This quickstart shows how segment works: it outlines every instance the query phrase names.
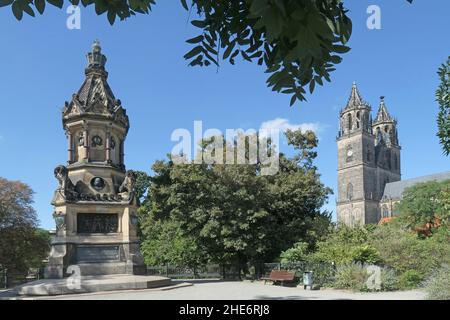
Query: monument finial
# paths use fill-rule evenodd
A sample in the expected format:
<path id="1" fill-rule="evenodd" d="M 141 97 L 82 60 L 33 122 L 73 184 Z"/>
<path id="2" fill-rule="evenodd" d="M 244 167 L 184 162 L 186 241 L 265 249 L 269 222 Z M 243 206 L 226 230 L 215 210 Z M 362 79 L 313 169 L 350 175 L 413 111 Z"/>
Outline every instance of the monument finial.
<path id="1" fill-rule="evenodd" d="M 93 42 L 92 47 L 92 51 L 87 54 L 88 64 L 88 69 L 93 68 L 97 68 L 104 69 L 106 62 L 107 61 L 106 56 L 101 53 L 101 48 L 100 43 L 98 39 L 97 39 Z"/>

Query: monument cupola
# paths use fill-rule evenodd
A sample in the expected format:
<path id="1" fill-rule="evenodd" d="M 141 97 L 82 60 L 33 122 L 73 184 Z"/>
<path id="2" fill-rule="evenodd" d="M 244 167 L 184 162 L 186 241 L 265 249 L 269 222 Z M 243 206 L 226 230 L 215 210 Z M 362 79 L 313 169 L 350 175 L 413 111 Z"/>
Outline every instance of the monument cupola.
<path id="1" fill-rule="evenodd" d="M 66 102 L 63 111 L 63 124 L 68 140 L 68 166 L 82 165 L 88 163 L 102 163 L 125 172 L 124 159 L 124 143 L 129 127 L 129 120 L 125 110 L 122 106 L 120 100 L 116 99 L 107 81 L 108 75 L 105 69 L 106 56 L 102 54 L 99 42 L 95 40 L 91 51 L 87 55 L 88 64 L 85 70 L 85 79 L 80 89 L 73 96 L 71 102 Z"/>
<path id="2" fill-rule="evenodd" d="M 372 128 L 371 125 L 371 117 L 370 115 L 371 109 L 370 105 L 365 102 L 362 98 L 357 87 L 356 82 L 354 82 L 352 88 L 350 96 L 346 106 L 340 113 L 340 127 L 338 137 L 339 137 L 361 131 L 371 133 Z"/>

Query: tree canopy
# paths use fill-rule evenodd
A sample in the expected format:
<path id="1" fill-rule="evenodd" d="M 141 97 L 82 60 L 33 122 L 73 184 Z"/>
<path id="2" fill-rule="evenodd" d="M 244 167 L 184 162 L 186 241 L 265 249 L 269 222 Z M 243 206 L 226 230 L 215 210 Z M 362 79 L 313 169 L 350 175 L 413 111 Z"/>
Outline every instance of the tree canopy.
<path id="1" fill-rule="evenodd" d="M 191 17 L 192 13 L 196 13 L 196 17 L 191 20 L 191 24 L 199 29 L 199 34 L 186 41 L 194 47 L 183 57 L 190 61 L 189 66 L 208 66 L 212 64 L 219 66 L 221 60 L 227 60 L 233 65 L 238 56 L 245 60 L 263 65 L 268 74 L 267 85 L 274 91 L 291 95 L 291 106 L 298 100 L 304 101 L 307 89 L 312 93 L 317 85 L 323 85 L 324 80 L 330 82 L 330 74 L 342 60 L 342 55 L 351 50 L 346 45 L 352 34 L 352 23 L 342 0 L 249 0 L 227 1 L 203 0 L 181 0 L 181 4 Z M 18 20 L 22 19 L 24 13 L 35 17 L 35 10 L 43 15 L 47 3 L 60 8 L 66 3 L 88 7 L 93 7 L 98 15 L 106 14 L 110 24 L 114 24 L 117 18 L 124 20 L 137 14 L 148 14 L 156 3 L 155 0 L 34 0 L 0 0 L 0 7 L 11 6 L 13 14 Z"/>
<path id="2" fill-rule="evenodd" d="M 439 87 L 436 92 L 436 99 L 439 105 L 439 112 L 437 121 L 438 125 L 438 136 L 444 152 L 447 156 L 450 155 L 450 56 L 447 60 L 439 69 L 438 74 L 440 79 L 440 83 Z"/>
<path id="3" fill-rule="evenodd" d="M 37 222 L 36 213 L 32 207 L 33 199 L 33 191 L 27 185 L 17 181 L 9 181 L 0 177 L 0 267 L 12 271 L 20 272 L 25 271 L 30 267 L 39 267 L 48 254 L 50 240 L 48 232 L 37 228 Z"/>
<path id="4" fill-rule="evenodd" d="M 289 158 L 280 153 L 280 169 L 276 175 L 260 175 L 261 163 L 232 165 L 214 163 L 210 164 L 175 164 L 170 158 L 166 161 L 157 161 L 153 166 L 154 173 L 147 197 L 140 210 L 143 238 L 142 252 L 148 264 L 172 263 L 182 265 L 195 265 L 203 262 L 228 263 L 244 265 L 249 262 L 270 261 L 278 257 L 280 253 L 299 241 L 313 243 L 327 230 L 330 223 L 330 214 L 320 211 L 331 190 L 320 182 L 316 168 L 307 161 L 308 165 L 304 165 L 297 156 Z M 298 131 L 289 133 L 291 145 L 303 151 L 312 158 L 316 155 L 309 151 L 317 146 L 317 139 L 312 132 L 302 133 Z"/>

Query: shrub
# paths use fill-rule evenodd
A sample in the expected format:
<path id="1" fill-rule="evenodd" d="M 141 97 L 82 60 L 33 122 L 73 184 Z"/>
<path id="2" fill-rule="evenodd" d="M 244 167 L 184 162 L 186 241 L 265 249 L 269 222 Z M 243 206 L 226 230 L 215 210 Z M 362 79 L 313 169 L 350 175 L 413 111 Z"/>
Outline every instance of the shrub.
<path id="1" fill-rule="evenodd" d="M 338 289 L 349 289 L 357 291 L 366 291 L 367 287 L 366 283 L 369 277 L 367 271 L 362 265 L 358 264 L 348 264 L 350 265 L 345 265 L 338 267 L 336 274 L 335 280 L 333 286 Z"/>
<path id="2" fill-rule="evenodd" d="M 352 255 L 353 262 L 364 264 L 376 264 L 380 262 L 381 262 L 380 254 L 379 253 L 377 249 L 370 245 L 362 245 L 357 247 L 353 250 Z"/>
<path id="3" fill-rule="evenodd" d="M 394 291 L 399 289 L 398 279 L 396 274 L 394 270 L 389 268 L 383 268 L 381 271 L 381 291 Z"/>
<path id="4" fill-rule="evenodd" d="M 427 294 L 427 299 L 434 300 L 450 300 L 450 265 L 446 265 L 442 267 L 426 282 L 425 287 Z"/>
<path id="5" fill-rule="evenodd" d="M 404 272 L 399 276 L 398 284 L 400 289 L 413 289 L 419 287 L 420 285 L 424 280 L 424 275 L 416 270 L 408 270 Z"/>
<path id="6" fill-rule="evenodd" d="M 291 248 L 281 253 L 280 257 L 281 259 L 281 263 L 286 263 L 295 262 L 306 261 L 307 259 L 307 253 L 308 243 L 302 242 L 298 242 Z"/>

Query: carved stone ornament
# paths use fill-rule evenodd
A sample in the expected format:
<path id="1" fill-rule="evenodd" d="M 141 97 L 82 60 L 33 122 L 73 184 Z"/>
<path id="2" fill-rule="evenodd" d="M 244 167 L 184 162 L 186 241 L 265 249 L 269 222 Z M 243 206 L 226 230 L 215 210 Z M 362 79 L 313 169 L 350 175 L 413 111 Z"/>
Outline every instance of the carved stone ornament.
<path id="1" fill-rule="evenodd" d="M 94 177 L 91 181 L 91 185 L 94 189 L 98 191 L 102 190 L 105 186 L 105 182 L 103 178 L 99 177 Z"/>
<path id="2" fill-rule="evenodd" d="M 102 146 L 103 142 L 103 140 L 100 136 L 96 135 L 93 137 L 92 138 L 92 147 L 95 147 Z"/>
<path id="3" fill-rule="evenodd" d="M 134 172 L 130 170 L 126 172 L 125 178 L 120 187 L 119 188 L 119 195 L 124 199 L 130 201 L 134 198 L 136 177 Z"/>
<path id="4" fill-rule="evenodd" d="M 66 167 L 62 165 L 56 167 L 54 171 L 55 178 L 58 180 L 59 186 L 56 192 L 60 194 L 63 198 L 64 199 L 68 201 L 73 201 L 77 199 L 78 195 L 79 194 L 75 191 L 75 187 L 71 181 L 68 175 L 68 171 Z"/>

